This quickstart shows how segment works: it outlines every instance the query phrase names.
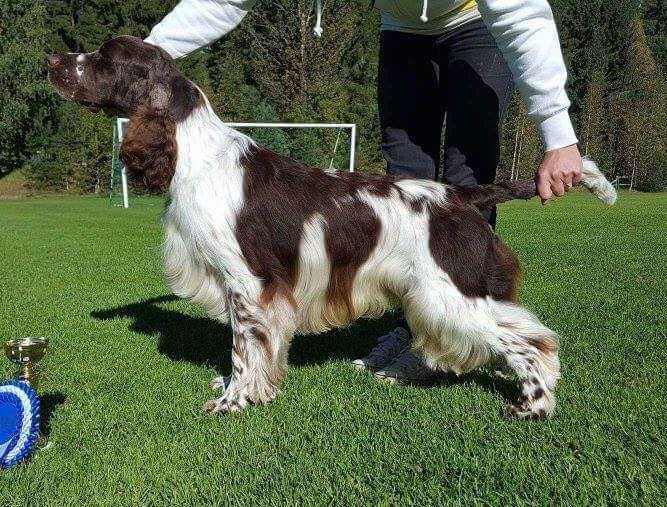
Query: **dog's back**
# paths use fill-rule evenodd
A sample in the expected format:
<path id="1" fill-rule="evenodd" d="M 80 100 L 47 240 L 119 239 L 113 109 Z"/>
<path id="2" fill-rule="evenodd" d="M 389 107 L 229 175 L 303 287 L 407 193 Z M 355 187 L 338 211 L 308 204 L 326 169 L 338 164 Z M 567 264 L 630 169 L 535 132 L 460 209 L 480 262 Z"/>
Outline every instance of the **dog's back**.
<path id="1" fill-rule="evenodd" d="M 353 295 L 354 282 L 364 264 L 381 264 L 399 255 L 406 264 L 412 262 L 418 242 L 425 240 L 429 254 L 464 295 L 471 297 L 492 297 L 499 300 L 515 301 L 520 268 L 515 255 L 489 227 L 480 211 L 500 203 L 515 199 L 530 199 L 537 194 L 533 179 L 470 187 L 457 187 L 429 181 L 345 172 L 332 172 L 310 167 L 255 145 L 240 160 L 245 170 L 245 205 L 238 218 L 237 233 L 241 247 L 255 274 L 265 281 L 264 300 L 276 293 L 293 294 L 298 287 L 300 243 L 304 241 L 304 233 L 317 221 L 324 229 L 322 254 L 330 265 L 330 275 L 325 292 L 327 301 L 326 306 L 340 317 L 331 323 L 337 325 L 374 311 L 378 304 L 366 305 Z M 583 183 L 602 199 L 613 203 L 615 191 L 591 161 L 584 161 Z M 396 280 L 378 280 L 377 284 L 396 286 Z M 368 286 L 368 280 L 358 285 Z"/>

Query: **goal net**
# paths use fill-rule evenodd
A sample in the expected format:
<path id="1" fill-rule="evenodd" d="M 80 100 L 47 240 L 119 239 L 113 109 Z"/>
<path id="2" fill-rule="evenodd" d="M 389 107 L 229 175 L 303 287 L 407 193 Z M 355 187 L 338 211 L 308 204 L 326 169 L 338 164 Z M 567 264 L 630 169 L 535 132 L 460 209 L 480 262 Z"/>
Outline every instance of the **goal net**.
<path id="1" fill-rule="evenodd" d="M 347 170 L 353 173 L 355 166 L 356 124 L 338 123 L 298 123 L 232 122 L 225 124 L 229 127 L 244 131 L 257 141 L 280 153 L 302 159 L 325 169 Z M 112 162 L 109 194 L 111 205 L 128 208 L 135 193 L 119 156 L 121 144 L 129 122 L 128 118 L 118 118 L 114 124 Z M 293 143 L 291 147 L 290 139 L 281 132 L 304 128 L 313 135 L 301 136 L 300 143 Z M 303 150 L 303 144 L 316 148 Z"/>

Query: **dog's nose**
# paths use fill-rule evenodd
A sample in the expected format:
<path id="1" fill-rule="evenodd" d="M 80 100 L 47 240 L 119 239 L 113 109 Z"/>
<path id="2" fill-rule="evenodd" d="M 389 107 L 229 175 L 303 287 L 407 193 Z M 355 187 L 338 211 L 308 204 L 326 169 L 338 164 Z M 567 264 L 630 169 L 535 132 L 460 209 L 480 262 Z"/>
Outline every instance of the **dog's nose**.
<path id="1" fill-rule="evenodd" d="M 49 68 L 53 68 L 60 64 L 62 59 L 60 55 L 51 54 L 47 54 L 46 57 L 47 63 L 49 67 Z"/>

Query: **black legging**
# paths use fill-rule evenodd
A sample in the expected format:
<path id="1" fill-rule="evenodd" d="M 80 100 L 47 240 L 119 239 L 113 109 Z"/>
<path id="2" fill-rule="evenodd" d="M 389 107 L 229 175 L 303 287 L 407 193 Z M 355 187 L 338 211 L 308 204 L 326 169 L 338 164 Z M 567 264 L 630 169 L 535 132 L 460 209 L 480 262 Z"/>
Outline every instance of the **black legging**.
<path id="1" fill-rule="evenodd" d="M 493 182 L 500 155 L 500 130 L 514 87 L 509 69 L 492 36 L 481 20 L 468 23 L 442 36 L 419 35 L 390 31 L 381 31 L 378 79 L 378 98 L 382 138 L 382 150 L 389 173 L 421 178 L 436 179 L 440 160 L 442 125 L 446 114 L 443 169 L 444 181 L 451 184 L 468 185 Z M 486 216 L 491 224 L 495 225 L 495 210 Z"/>

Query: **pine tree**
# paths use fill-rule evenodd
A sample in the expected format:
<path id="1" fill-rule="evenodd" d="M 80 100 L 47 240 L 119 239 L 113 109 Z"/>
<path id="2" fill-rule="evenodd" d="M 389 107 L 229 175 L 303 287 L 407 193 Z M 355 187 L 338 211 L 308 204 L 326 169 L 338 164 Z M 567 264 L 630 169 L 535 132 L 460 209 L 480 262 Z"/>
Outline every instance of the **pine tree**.
<path id="1" fill-rule="evenodd" d="M 534 123 L 528 116 L 526 106 L 519 93 L 515 92 L 509 107 L 503 130 L 503 146 L 501 152 L 501 161 L 496 180 L 524 179 L 533 177 L 541 162 L 544 150 L 538 131 Z"/>
<path id="2" fill-rule="evenodd" d="M 667 89 L 664 78 L 649 49 L 642 19 L 638 17 L 631 24 L 632 30 L 624 56 L 625 76 L 623 87 L 614 98 L 614 108 L 619 119 L 618 162 L 625 170 L 625 175 L 630 178 L 632 188 L 645 189 L 656 189 L 667 185 Z"/>
<path id="3" fill-rule="evenodd" d="M 7 172 L 21 166 L 48 137 L 49 128 L 53 120 L 54 94 L 45 79 L 44 56 L 46 46 L 47 30 L 45 25 L 46 13 L 43 3 L 26 0 L 19 0 L 11 2 L 0 2 L 0 173 Z"/>
<path id="4" fill-rule="evenodd" d="M 663 75 L 667 75 L 667 2 L 664 0 L 646 0 L 643 2 L 645 13 L 645 25 L 648 42 L 659 66 L 661 67 Z"/>
<path id="5" fill-rule="evenodd" d="M 579 128 L 580 142 L 582 155 L 594 159 L 603 167 L 603 160 L 608 159 L 607 146 L 605 142 L 605 119 L 607 112 L 605 105 L 605 88 L 604 77 L 602 71 L 597 71 L 592 76 L 585 95 L 583 99 L 579 124 Z"/>

